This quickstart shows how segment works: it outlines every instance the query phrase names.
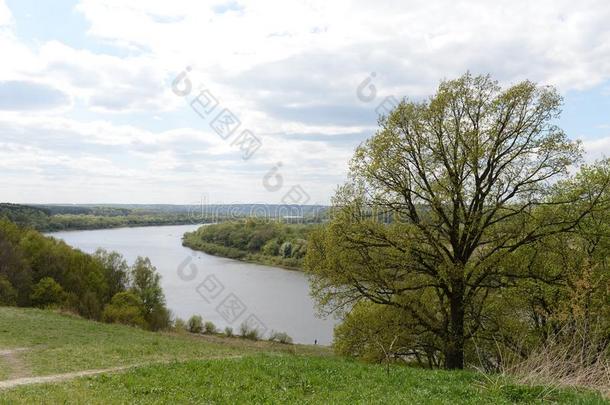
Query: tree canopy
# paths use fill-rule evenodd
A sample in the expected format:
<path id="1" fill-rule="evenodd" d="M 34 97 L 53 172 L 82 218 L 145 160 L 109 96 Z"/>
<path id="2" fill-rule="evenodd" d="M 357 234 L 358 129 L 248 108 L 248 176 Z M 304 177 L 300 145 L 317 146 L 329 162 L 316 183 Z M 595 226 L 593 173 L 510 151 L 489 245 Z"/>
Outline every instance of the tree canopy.
<path id="1" fill-rule="evenodd" d="M 311 237 L 305 267 L 314 276 L 313 293 L 325 310 L 350 309 L 353 304 L 364 300 L 399 310 L 401 324 L 416 344 L 427 348 L 423 355 L 436 357 L 448 368 L 463 368 L 465 344 L 485 326 L 494 291 L 515 286 L 517 280 L 551 281 L 535 269 L 509 264 L 515 254 L 548 238 L 573 232 L 584 220 L 600 210 L 601 200 L 608 187 L 608 177 L 601 176 L 593 183 L 569 179 L 570 170 L 581 161 L 581 147 L 554 124 L 559 115 L 562 99 L 554 88 L 525 81 L 504 89 L 488 76 L 465 75 L 457 79 L 441 82 L 435 95 L 423 101 L 403 100 L 388 116 L 380 117 L 378 132 L 358 148 L 351 163 L 349 181 L 338 190 L 333 201 L 334 210 L 329 225 Z"/>
<path id="2" fill-rule="evenodd" d="M 89 319 L 113 321 L 140 325 L 154 330 L 169 327 L 169 312 L 165 306 L 165 299 L 160 284 L 160 276 L 147 258 L 140 258 L 130 267 L 120 254 L 99 249 L 92 256 L 72 248 L 60 240 L 44 236 L 36 231 L 20 227 L 10 221 L 0 218 L 0 305 L 8 305 L 48 307 L 57 307 L 69 310 Z M 136 305 L 125 297 L 130 298 L 135 296 L 140 304 Z"/>

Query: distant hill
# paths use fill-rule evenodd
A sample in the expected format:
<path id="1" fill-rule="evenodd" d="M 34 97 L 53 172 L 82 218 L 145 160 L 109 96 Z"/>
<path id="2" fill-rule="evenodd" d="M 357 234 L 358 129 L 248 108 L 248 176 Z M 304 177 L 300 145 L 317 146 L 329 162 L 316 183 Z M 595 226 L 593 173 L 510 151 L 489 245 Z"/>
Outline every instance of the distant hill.
<path id="1" fill-rule="evenodd" d="M 45 226 L 48 222 L 51 212 L 51 211 L 45 208 L 32 206 L 8 203 L 0 203 L 0 218 L 5 218 L 21 226 L 38 229 Z"/>
<path id="2" fill-rule="evenodd" d="M 28 227 L 44 232 L 65 230 L 98 229 L 134 226 L 146 226 L 208 223 L 250 217 L 273 219 L 282 219 L 292 222 L 321 222 L 325 216 L 328 207 L 320 205 L 248 204 L 181 205 L 157 204 L 28 204 L 0 203 L 0 218 L 6 218 L 23 227 Z"/>
<path id="3" fill-rule="evenodd" d="M 310 216 L 323 213 L 329 208 L 324 205 L 301 205 L 279 204 L 190 204 L 183 205 L 171 204 L 80 204 L 76 205 L 62 204 L 31 204 L 31 206 L 49 211 L 52 215 L 63 214 L 108 215 L 125 215 L 137 213 L 142 214 L 159 214 L 168 213 L 179 214 L 210 215 L 214 214 L 222 216 L 232 215 L 241 217 L 252 216 L 259 217 L 265 215 L 270 217 L 285 216 Z"/>

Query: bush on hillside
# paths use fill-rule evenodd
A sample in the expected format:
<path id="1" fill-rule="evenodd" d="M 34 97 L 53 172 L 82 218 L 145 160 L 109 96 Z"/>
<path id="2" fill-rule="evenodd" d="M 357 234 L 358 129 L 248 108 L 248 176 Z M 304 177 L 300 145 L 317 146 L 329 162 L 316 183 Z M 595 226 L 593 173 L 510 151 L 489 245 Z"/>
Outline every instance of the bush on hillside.
<path id="1" fill-rule="evenodd" d="M 0 305 L 9 306 L 13 306 L 17 304 L 17 291 L 6 277 L 0 275 Z"/>
<path id="2" fill-rule="evenodd" d="M 284 344 L 292 344 L 293 342 L 292 338 L 286 333 L 284 332 L 280 332 L 272 331 L 268 340 L 272 342 L 278 342 Z"/>
<path id="3" fill-rule="evenodd" d="M 188 331 L 192 333 L 201 333 L 203 329 L 203 321 L 201 316 L 197 315 L 193 315 L 188 321 Z"/>
<path id="4" fill-rule="evenodd" d="M 99 320 L 102 316 L 103 306 L 100 300 L 96 294 L 88 290 L 82 297 L 78 305 L 78 313 L 87 318 L 92 319 Z"/>
<path id="5" fill-rule="evenodd" d="M 240 336 L 247 339 L 252 340 L 260 340 L 261 336 L 260 332 L 257 328 L 253 327 L 248 323 L 247 322 L 243 322 L 240 326 Z"/>
<path id="6" fill-rule="evenodd" d="M 213 334 L 217 332 L 217 329 L 214 323 L 210 321 L 206 321 L 204 325 L 204 333 L 209 334 Z"/>
<path id="7" fill-rule="evenodd" d="M 51 306 L 61 304 L 65 298 L 65 293 L 62 287 L 51 277 L 43 277 L 34 287 L 30 298 L 34 306 L 43 307 Z"/>
<path id="8" fill-rule="evenodd" d="M 173 322 L 173 330 L 177 332 L 182 332 L 187 331 L 187 324 L 183 319 L 179 318 L 175 318 Z"/>
<path id="9" fill-rule="evenodd" d="M 106 305 L 103 312 L 103 318 L 104 322 L 125 324 L 131 326 L 146 327 L 147 324 L 144 318 L 144 307 L 140 298 L 132 292 L 122 292 L 116 294 L 113 297 L 110 304 Z"/>
<path id="10" fill-rule="evenodd" d="M 148 323 L 148 328 L 153 331 L 165 330 L 169 330 L 171 327 L 171 313 L 164 305 L 156 304 L 146 318 Z"/>

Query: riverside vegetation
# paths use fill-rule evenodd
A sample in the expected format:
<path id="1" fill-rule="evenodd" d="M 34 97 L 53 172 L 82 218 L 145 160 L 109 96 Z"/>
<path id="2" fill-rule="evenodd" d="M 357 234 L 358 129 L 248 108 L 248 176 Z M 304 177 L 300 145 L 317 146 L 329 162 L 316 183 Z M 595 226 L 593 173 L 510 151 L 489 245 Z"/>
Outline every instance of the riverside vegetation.
<path id="1" fill-rule="evenodd" d="M 269 265 L 279 266 L 301 270 L 307 247 L 307 240 L 311 231 L 315 225 L 307 224 L 289 224 L 273 221 L 249 218 L 239 221 L 233 221 L 216 224 L 205 225 L 193 232 L 186 233 L 183 238 L 183 245 L 210 254 Z"/>
<path id="2" fill-rule="evenodd" d="M 62 241 L 42 235 L 34 230 L 22 228 L 7 220 L 0 218 L 0 304 L 27 307 L 55 307 L 71 311 L 89 319 L 123 323 L 154 330 L 167 328 L 170 323 L 170 314 L 165 305 L 165 298 L 160 285 L 160 277 L 150 260 L 140 257 L 130 267 L 120 254 L 99 249 L 92 255 L 86 254 L 69 246 Z"/>

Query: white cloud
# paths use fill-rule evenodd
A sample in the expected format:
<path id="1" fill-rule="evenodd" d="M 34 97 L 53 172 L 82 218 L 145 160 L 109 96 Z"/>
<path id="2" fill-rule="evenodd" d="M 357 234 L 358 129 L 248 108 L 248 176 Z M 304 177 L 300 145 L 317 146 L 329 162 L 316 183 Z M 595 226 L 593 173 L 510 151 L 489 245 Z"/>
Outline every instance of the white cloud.
<path id="1" fill-rule="evenodd" d="M 4 26 L 9 25 L 13 22 L 12 14 L 9 9 L 6 5 L 4 1 L 5 0 L 0 0 L 0 28 Z"/>
<path id="2" fill-rule="evenodd" d="M 128 125 L 118 125 L 102 120 L 84 122 L 57 116 L 8 113 L 1 113 L 0 118 L 0 170 L 3 174 L 0 184 L 3 200 L 22 201 L 68 202 L 67 196 L 71 196 L 73 202 L 115 202 L 120 201 L 189 203 L 197 200 L 203 192 L 220 202 L 278 202 L 284 192 L 270 193 L 262 187 L 262 178 L 275 163 L 282 162 L 282 175 L 285 180 L 284 193 L 291 186 L 298 183 L 307 189 L 313 201 L 326 202 L 348 157 L 346 151 L 322 141 L 285 140 L 266 143 L 261 151 L 248 162 L 242 160 L 239 150 L 212 132 L 183 128 L 155 132 Z M 51 186 L 56 192 L 53 199 L 49 199 L 47 190 Z M 75 198 L 70 190 L 77 184 L 80 194 Z M 20 193 L 26 187 L 29 199 L 24 200 Z M 334 180 L 328 184 L 319 180 L 329 176 Z M 34 189 L 35 184 L 44 184 L 44 188 Z M 115 191 L 103 194 L 104 187 Z"/>
<path id="3" fill-rule="evenodd" d="M 326 61 L 315 61 L 315 68 L 329 67 L 334 76 L 327 75 L 327 83 L 342 79 L 345 74 L 362 73 L 363 66 L 384 70 L 385 66 L 374 66 L 375 60 L 393 64 L 387 67 L 403 81 L 415 80 L 411 73 L 422 74 L 422 70 L 430 71 L 428 79 L 434 82 L 444 75 L 459 73 L 469 68 L 494 68 L 509 80 L 526 76 L 556 84 L 566 89 L 588 87 L 609 76 L 610 49 L 607 45 L 610 35 L 607 23 L 610 13 L 610 7 L 604 0 L 595 0 L 576 2 L 551 0 L 532 2 L 496 1 L 414 1 L 407 4 L 401 1 L 368 2 L 364 1 L 287 1 L 243 2 L 240 12 L 213 13 L 215 3 L 180 0 L 170 2 L 158 1 L 82 0 L 78 8 L 92 24 L 90 34 L 120 45 L 150 50 L 169 66 L 181 67 L 179 63 L 194 63 L 206 69 L 214 68 L 233 73 L 300 55 L 327 53 Z M 332 67 L 332 57 L 342 57 L 343 51 L 349 51 L 360 63 Z M 161 22 L 155 15 L 170 17 Z"/>
<path id="4" fill-rule="evenodd" d="M 238 7 L 227 7 L 227 2 L 115 0 L 82 0 L 77 8 L 91 24 L 89 35 L 127 49 L 137 49 L 149 56 L 160 71 L 179 73 L 186 65 L 194 66 L 199 82 L 211 88 L 247 122 L 265 132 L 277 132 L 288 125 L 319 127 L 375 126 L 374 104 L 365 105 L 354 96 L 358 84 L 372 72 L 376 72 L 375 85 L 380 92 L 376 104 L 386 95 L 421 97 L 431 93 L 441 78 L 452 78 L 468 70 L 491 74 L 506 83 L 526 78 L 558 86 L 563 91 L 588 88 L 610 79 L 610 38 L 610 5 L 602 0 L 570 1 L 566 0 L 522 1 L 413 1 L 406 4 L 402 1 L 291 1 L 281 0 L 240 2 Z M 96 100 L 101 104 L 113 105 L 114 98 Z"/>
<path id="5" fill-rule="evenodd" d="M 608 136 L 591 140 L 583 140 L 583 146 L 586 152 L 586 156 L 588 161 L 594 161 L 599 159 L 610 158 L 610 135 Z"/>
<path id="6" fill-rule="evenodd" d="M 70 102 L 69 98 L 66 94 L 55 88 L 46 84 L 29 81 L 0 81 L 0 110 L 19 111 L 40 110 L 44 110 L 60 108 L 68 106 Z"/>
<path id="7" fill-rule="evenodd" d="M 168 84 L 169 72 L 150 55 L 120 57 L 96 53 L 82 49 L 75 49 L 55 40 L 45 42 L 33 48 L 24 45 L 15 35 L 12 28 L 7 30 L 0 29 L 0 47 L 4 55 L 0 68 L 0 80 L 7 81 L 35 82 L 40 86 L 51 87 L 68 94 L 72 99 L 80 101 L 94 111 L 119 113 L 140 112 L 154 113 L 176 109 L 181 103 L 171 92 Z"/>
<path id="8" fill-rule="evenodd" d="M 39 53 L 42 69 L 38 74 L 57 83 L 61 83 L 77 97 L 83 98 L 92 109 L 107 112 L 122 112 L 145 111 L 151 113 L 175 108 L 178 104 L 175 96 L 172 95 L 167 84 L 167 72 L 160 68 L 155 60 L 149 56 L 119 57 L 94 53 L 86 50 L 76 50 L 56 41 L 51 41 L 42 46 Z"/>
<path id="9" fill-rule="evenodd" d="M 279 201 L 280 195 L 270 195 L 261 188 L 261 175 L 280 161 L 287 185 L 299 183 L 309 191 L 314 201 L 327 201 L 335 185 L 341 181 L 354 146 L 377 127 L 375 107 L 386 95 L 421 97 L 431 93 L 442 78 L 453 78 L 467 70 L 491 74 L 505 83 L 527 78 L 558 86 L 563 91 L 591 88 L 610 79 L 610 4 L 602 0 L 478 1 L 369 1 L 277 0 L 240 2 L 171 0 L 81 0 L 76 8 L 90 25 L 86 40 L 124 49 L 114 55 L 87 48 L 79 49 L 52 39 L 27 44 L 15 35 L 18 23 L 0 0 L 0 48 L 6 56 L 0 65 L 0 81 L 34 82 L 42 87 L 52 87 L 69 96 L 71 110 L 41 109 L 35 113 L 0 113 L 0 154 L 5 172 L 22 159 L 25 187 L 11 182 L 16 194 L 50 201 L 51 192 L 31 189 L 49 175 L 63 198 L 78 195 L 69 183 L 81 186 L 79 201 L 110 201 L 102 189 L 112 190 L 113 201 L 161 201 L 166 197 L 182 203 L 206 190 L 216 190 L 229 201 Z M 204 85 L 251 130 L 263 140 L 263 147 L 250 162 L 242 161 L 238 150 L 212 132 L 170 89 L 171 79 L 186 66 L 194 66 L 191 76 L 196 89 Z M 372 71 L 376 74 L 373 83 L 378 91 L 376 100 L 365 104 L 356 97 L 356 88 Z M 607 139 L 584 142 L 587 151 L 610 153 Z M 142 114 L 150 118 L 142 125 Z"/>

